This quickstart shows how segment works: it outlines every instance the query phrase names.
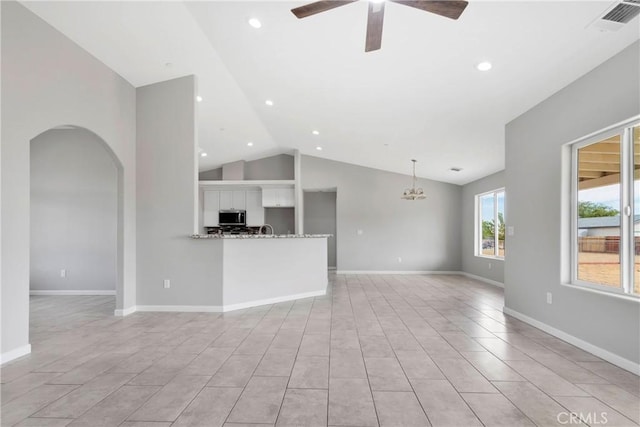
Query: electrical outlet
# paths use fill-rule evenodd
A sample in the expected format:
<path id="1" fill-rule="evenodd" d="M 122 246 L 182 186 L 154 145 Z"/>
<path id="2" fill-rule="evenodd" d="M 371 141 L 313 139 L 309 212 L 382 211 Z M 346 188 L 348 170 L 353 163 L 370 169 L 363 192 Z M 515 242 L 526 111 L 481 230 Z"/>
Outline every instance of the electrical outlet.
<path id="1" fill-rule="evenodd" d="M 66 278 L 67 273 L 66 269 L 61 269 L 60 272 L 60 277 L 62 278 Z"/>
<path id="2" fill-rule="evenodd" d="M 402 263 L 402 258 L 400 257 L 396 258 L 398 259 L 398 263 Z"/>
<path id="3" fill-rule="evenodd" d="M 507 229 L 507 235 L 510 236 L 514 236 L 515 232 L 515 230 L 514 226 L 508 226 Z"/>
<path id="4" fill-rule="evenodd" d="M 492 269 L 492 264 L 490 261 L 488 264 L 488 269 Z"/>
<path id="5" fill-rule="evenodd" d="M 552 304 L 552 294 L 551 292 L 547 292 L 546 296 L 546 300 L 547 304 Z"/>
<path id="6" fill-rule="evenodd" d="M 169 289 L 171 285 L 170 284 L 170 280 L 168 279 L 166 279 L 163 281 L 163 285 L 165 289 Z"/>

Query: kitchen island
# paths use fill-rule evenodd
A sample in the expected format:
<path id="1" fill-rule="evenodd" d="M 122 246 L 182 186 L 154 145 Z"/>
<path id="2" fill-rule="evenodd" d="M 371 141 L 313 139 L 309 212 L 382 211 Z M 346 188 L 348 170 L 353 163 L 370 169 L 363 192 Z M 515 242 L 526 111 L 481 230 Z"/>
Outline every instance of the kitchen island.
<path id="1" fill-rule="evenodd" d="M 228 311 L 255 306 L 317 296 L 326 295 L 328 280 L 327 257 L 327 239 L 330 235 L 291 234 L 287 235 L 210 234 L 204 235 L 191 235 L 191 239 L 210 240 L 222 245 L 222 304 L 221 311 Z"/>

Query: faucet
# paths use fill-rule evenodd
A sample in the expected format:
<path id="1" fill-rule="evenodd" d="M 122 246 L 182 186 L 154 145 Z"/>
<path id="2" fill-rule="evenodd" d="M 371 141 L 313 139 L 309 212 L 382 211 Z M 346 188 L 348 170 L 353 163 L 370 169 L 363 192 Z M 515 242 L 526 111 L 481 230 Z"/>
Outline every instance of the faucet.
<path id="1" fill-rule="evenodd" d="M 274 230 L 272 226 L 269 224 L 265 224 L 261 226 L 259 230 L 259 234 L 266 234 L 266 228 L 267 226 L 270 230 L 270 234 L 272 235 L 274 234 Z"/>

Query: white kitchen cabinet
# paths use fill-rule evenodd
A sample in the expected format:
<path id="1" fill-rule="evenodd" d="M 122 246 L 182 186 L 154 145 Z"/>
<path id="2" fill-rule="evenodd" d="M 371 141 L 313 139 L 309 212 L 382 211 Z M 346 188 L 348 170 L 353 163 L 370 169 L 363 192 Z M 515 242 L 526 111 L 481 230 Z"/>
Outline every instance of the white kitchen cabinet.
<path id="1" fill-rule="evenodd" d="M 242 190 L 234 190 L 232 196 L 232 209 L 239 210 L 245 210 L 246 208 L 246 191 Z"/>
<path id="2" fill-rule="evenodd" d="M 294 207 L 295 203 L 295 194 L 293 188 L 270 188 L 268 189 L 263 189 L 262 194 L 262 203 L 263 207 Z"/>
<path id="3" fill-rule="evenodd" d="M 213 227 L 218 226 L 219 219 L 218 215 L 220 208 L 220 191 L 211 191 L 207 190 L 209 191 L 204 191 L 203 222 L 203 227 Z"/>
<path id="4" fill-rule="evenodd" d="M 279 193 L 280 203 L 282 207 L 294 207 L 295 205 L 295 192 L 293 188 L 282 188 Z"/>
<path id="5" fill-rule="evenodd" d="M 248 226 L 260 226 L 264 225 L 264 210 L 262 204 L 262 194 L 260 190 L 247 190 L 246 193 L 246 220 Z"/>
<path id="6" fill-rule="evenodd" d="M 219 204 L 219 209 L 222 210 L 228 210 L 233 209 L 233 191 L 229 190 L 222 190 L 218 193 L 220 193 Z"/>
<path id="7" fill-rule="evenodd" d="M 241 190 L 220 190 L 220 199 L 219 210 L 246 210 L 245 191 Z"/>

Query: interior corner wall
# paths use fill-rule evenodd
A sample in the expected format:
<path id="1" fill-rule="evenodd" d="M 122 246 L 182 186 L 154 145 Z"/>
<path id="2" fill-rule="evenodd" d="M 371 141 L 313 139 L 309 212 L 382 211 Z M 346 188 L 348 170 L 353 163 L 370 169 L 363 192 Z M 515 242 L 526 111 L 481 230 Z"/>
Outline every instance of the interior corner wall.
<path id="1" fill-rule="evenodd" d="M 31 191 L 30 276 L 30 289 L 44 291 L 76 290 L 85 291 L 115 291 L 117 279 L 117 247 L 118 173 L 117 165 L 99 137 L 84 129 L 53 129 L 45 132 L 31 141 Z M 65 269 L 64 278 L 59 272 Z"/>
<path id="2" fill-rule="evenodd" d="M 411 177 L 405 175 L 304 155 L 301 160 L 301 181 L 303 191 L 336 187 L 337 251 L 337 271 L 459 271 L 461 267 L 461 186 L 424 179 L 418 179 L 417 185 L 423 188 L 427 196 L 426 200 L 412 201 L 400 199 L 402 191 L 411 184 Z"/>
<path id="3" fill-rule="evenodd" d="M 475 256 L 475 225 L 476 221 L 475 210 L 475 195 L 505 187 L 504 186 L 504 171 L 501 171 L 464 185 L 462 189 L 462 271 L 466 273 L 500 283 L 504 283 L 504 260 Z M 505 215 L 506 219 L 507 222 L 509 216 Z M 505 198 L 510 197 L 506 193 Z M 508 252 L 508 247 L 504 249 Z"/>
<path id="4" fill-rule="evenodd" d="M 52 27 L 17 2 L 4 1 L 0 3 L 2 10 L 1 40 L 2 112 L 1 148 L 2 272 L 2 334 L 1 351 L 4 359 L 29 347 L 29 305 L 30 153 L 30 140 L 47 130 L 60 125 L 73 125 L 90 130 L 104 140 L 120 164 L 119 188 L 120 200 L 119 222 L 120 244 L 117 308 L 124 308 L 135 305 L 136 236 L 135 209 L 136 200 L 135 171 L 135 89 L 118 75 Z"/>
<path id="5" fill-rule="evenodd" d="M 194 195 L 196 186 L 196 83 L 193 75 L 137 88 L 137 188 L 138 196 L 137 213 L 138 271 L 137 292 L 137 306 L 222 306 L 222 244 L 220 240 L 196 240 L 189 237 L 193 232 L 195 213 Z M 170 288 L 165 289 L 162 282 L 166 279 L 170 280 Z"/>
<path id="6" fill-rule="evenodd" d="M 600 348 L 637 366 L 640 361 L 640 306 L 637 301 L 631 301 L 585 291 L 561 285 L 561 273 L 569 267 L 561 264 L 568 257 L 563 254 L 563 233 L 568 233 L 566 222 L 570 215 L 561 207 L 570 195 L 562 178 L 570 173 L 562 161 L 563 146 L 570 142 L 640 114 L 640 42 L 636 42 L 510 123 L 506 127 L 506 162 L 505 183 L 508 193 L 506 199 L 506 226 L 515 226 L 515 236 L 506 236 L 507 260 L 505 264 L 505 307 Z M 553 305 L 546 304 L 546 292 L 553 292 Z"/>

